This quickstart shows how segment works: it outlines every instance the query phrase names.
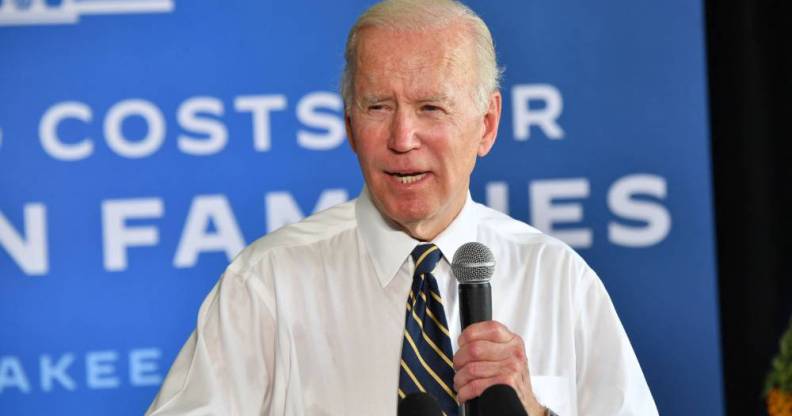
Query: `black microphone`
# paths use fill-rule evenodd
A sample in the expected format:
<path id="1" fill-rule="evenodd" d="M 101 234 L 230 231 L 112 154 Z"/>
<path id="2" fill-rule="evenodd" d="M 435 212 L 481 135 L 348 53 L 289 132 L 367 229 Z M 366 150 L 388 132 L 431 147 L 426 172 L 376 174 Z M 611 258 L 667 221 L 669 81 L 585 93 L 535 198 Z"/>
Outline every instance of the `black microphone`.
<path id="1" fill-rule="evenodd" d="M 491 386 L 484 391 L 479 398 L 480 407 L 484 411 L 486 415 L 511 416 L 528 416 L 515 390 L 510 386 L 501 384 Z"/>
<path id="2" fill-rule="evenodd" d="M 397 413 L 398 416 L 442 416 L 442 411 L 435 399 L 430 394 L 423 392 L 415 392 L 407 395 L 399 401 Z"/>
<path id="3" fill-rule="evenodd" d="M 458 282 L 458 287 L 460 306 L 460 314 L 462 331 L 471 324 L 492 319 L 491 287 L 489 281 L 494 271 L 495 261 L 493 254 L 485 245 L 477 242 L 470 242 L 462 245 L 454 255 L 451 267 L 454 275 Z M 475 398 L 465 402 L 465 416 L 485 416 L 485 408 L 482 407 L 480 398 Z"/>

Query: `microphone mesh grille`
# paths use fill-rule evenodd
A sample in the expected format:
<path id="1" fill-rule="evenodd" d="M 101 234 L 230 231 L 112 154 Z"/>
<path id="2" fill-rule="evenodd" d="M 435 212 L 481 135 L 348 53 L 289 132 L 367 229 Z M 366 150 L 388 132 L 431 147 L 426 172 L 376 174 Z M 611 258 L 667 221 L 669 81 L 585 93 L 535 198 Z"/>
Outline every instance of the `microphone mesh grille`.
<path id="1" fill-rule="evenodd" d="M 451 267 L 456 278 L 459 283 L 481 283 L 488 282 L 494 273 L 495 260 L 493 255 L 489 248 L 482 244 L 477 242 L 464 243 L 454 254 Z"/>

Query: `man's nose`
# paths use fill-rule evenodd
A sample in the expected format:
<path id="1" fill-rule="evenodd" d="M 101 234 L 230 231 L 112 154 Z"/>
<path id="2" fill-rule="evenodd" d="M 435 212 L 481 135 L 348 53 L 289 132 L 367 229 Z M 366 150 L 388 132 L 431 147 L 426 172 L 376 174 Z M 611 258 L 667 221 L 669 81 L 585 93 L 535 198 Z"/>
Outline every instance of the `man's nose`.
<path id="1" fill-rule="evenodd" d="M 413 114 L 409 110 L 399 109 L 395 112 L 391 121 L 390 136 L 388 142 L 388 147 L 393 151 L 399 153 L 404 153 L 420 147 L 420 140 L 417 133 L 417 123 Z"/>

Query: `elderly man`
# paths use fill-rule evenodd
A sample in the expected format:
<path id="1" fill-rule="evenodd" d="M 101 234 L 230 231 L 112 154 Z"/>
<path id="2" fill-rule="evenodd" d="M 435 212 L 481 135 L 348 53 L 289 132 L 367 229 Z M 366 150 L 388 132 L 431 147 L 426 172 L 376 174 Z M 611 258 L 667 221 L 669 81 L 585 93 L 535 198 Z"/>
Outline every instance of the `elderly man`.
<path id="1" fill-rule="evenodd" d="M 502 106 L 494 48 L 489 31 L 479 16 L 455 1 L 392 0 L 378 3 L 361 16 L 349 35 L 342 89 L 349 142 L 358 159 L 367 186 L 358 198 L 281 229 L 253 243 L 234 260 L 201 307 L 196 330 L 181 351 L 148 413 L 158 415 L 182 414 L 367 415 L 395 414 L 398 398 L 419 390 L 432 394 L 447 415 L 458 415 L 459 405 L 479 396 L 487 388 L 498 383 L 512 386 L 529 416 L 546 415 L 550 409 L 560 415 L 650 415 L 658 414 L 637 360 L 601 282 L 585 262 L 565 245 L 520 222 L 471 201 L 468 185 L 477 157 L 486 156 L 495 142 Z M 456 287 L 448 260 L 463 242 L 478 241 L 492 248 L 497 264 L 493 284 L 493 321 L 481 322 L 460 331 Z"/>

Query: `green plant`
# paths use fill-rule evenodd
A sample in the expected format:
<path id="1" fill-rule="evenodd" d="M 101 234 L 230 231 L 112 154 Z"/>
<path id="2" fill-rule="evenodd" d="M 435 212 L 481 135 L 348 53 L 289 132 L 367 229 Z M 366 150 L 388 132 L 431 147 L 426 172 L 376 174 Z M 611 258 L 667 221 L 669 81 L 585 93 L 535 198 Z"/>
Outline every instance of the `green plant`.
<path id="1" fill-rule="evenodd" d="M 789 394 L 792 393 L 792 320 L 791 318 L 789 327 L 780 340 L 780 350 L 778 354 L 772 362 L 772 366 L 765 383 L 765 397 L 769 394 L 771 390 L 776 389 Z"/>

